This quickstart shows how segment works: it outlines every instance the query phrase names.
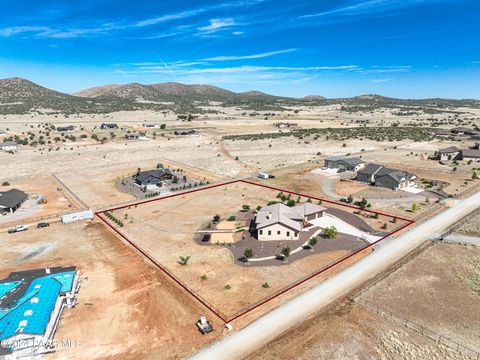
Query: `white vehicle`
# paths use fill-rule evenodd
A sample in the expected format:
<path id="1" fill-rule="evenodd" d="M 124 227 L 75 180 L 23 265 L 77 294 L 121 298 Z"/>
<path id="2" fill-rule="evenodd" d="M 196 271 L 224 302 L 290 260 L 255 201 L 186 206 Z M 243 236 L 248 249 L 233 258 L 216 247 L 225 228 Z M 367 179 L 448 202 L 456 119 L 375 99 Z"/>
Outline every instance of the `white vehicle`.
<path id="1" fill-rule="evenodd" d="M 257 177 L 261 179 L 269 179 L 274 178 L 274 176 L 267 173 L 263 173 L 261 172 L 257 174 Z"/>
<path id="2" fill-rule="evenodd" d="M 203 335 L 204 335 L 212 331 L 213 331 L 213 327 L 209 322 L 206 317 L 202 316 L 199 319 L 196 324 L 202 334 Z"/>
<path id="3" fill-rule="evenodd" d="M 8 230 L 8 233 L 13 233 L 20 232 L 28 230 L 27 226 L 23 225 L 18 225 L 16 226 L 14 227 L 16 228 L 12 228 Z"/>

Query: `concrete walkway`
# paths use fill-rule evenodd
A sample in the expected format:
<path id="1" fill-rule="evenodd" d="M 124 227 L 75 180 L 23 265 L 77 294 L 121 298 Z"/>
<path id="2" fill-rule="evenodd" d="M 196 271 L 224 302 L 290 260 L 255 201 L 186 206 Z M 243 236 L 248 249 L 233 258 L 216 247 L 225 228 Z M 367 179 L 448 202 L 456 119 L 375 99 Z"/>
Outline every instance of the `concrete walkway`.
<path id="1" fill-rule="evenodd" d="M 371 243 L 381 238 L 380 236 L 372 235 L 362 231 L 346 222 L 330 214 L 326 213 L 322 217 L 309 221 L 311 223 L 315 226 L 322 228 L 326 228 L 330 226 L 334 226 L 338 231 L 338 232 L 347 234 L 352 235 L 365 240 Z"/>
<path id="2" fill-rule="evenodd" d="M 480 246 L 480 237 L 465 235 L 466 234 L 456 233 L 454 232 L 443 238 L 443 241 L 447 243 L 465 244 L 468 245 Z"/>

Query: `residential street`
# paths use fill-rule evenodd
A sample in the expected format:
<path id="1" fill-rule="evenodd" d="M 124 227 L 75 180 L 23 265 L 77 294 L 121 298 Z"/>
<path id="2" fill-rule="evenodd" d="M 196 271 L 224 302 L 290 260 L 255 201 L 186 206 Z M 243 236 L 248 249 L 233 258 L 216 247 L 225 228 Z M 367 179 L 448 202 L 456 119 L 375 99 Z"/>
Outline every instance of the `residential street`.
<path id="1" fill-rule="evenodd" d="M 417 247 L 434 233 L 439 233 L 471 212 L 480 207 L 480 191 L 468 198 L 453 203 L 452 207 L 422 224 L 413 227 L 406 233 L 378 248 L 371 254 L 312 289 L 297 297 L 257 320 L 245 328 L 228 336 L 193 356 L 192 359 L 241 359 L 261 346 L 270 341 L 284 332 L 342 296 L 346 295 L 358 285 L 380 273 L 390 265 Z"/>

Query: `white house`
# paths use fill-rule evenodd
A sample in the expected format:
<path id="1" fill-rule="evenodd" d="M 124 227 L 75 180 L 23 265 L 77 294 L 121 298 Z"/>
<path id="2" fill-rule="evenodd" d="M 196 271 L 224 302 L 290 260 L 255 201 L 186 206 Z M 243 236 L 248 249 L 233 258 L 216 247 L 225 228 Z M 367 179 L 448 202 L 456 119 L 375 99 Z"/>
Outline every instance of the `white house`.
<path id="1" fill-rule="evenodd" d="M 13 141 L 8 141 L 0 143 L 0 149 L 4 151 L 16 151 L 17 149 L 17 143 Z"/>

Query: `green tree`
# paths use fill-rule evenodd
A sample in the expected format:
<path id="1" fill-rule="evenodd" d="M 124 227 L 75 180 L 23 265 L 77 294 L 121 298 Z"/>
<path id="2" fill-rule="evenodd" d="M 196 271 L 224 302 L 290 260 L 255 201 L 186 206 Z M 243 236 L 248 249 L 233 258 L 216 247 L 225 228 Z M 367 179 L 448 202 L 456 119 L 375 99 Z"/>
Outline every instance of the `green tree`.
<path id="1" fill-rule="evenodd" d="M 242 210 L 246 212 L 250 210 L 250 205 L 246 204 L 245 204 L 243 205 L 242 206 Z"/>
<path id="2" fill-rule="evenodd" d="M 412 211 L 416 211 L 417 209 L 417 204 L 414 202 L 412 205 L 411 209 Z"/>
<path id="3" fill-rule="evenodd" d="M 335 226 L 331 225 L 333 226 L 326 227 L 324 231 L 327 238 L 335 238 L 337 236 L 338 232 Z"/>
<path id="4" fill-rule="evenodd" d="M 232 215 L 228 217 L 228 221 L 235 221 L 236 219 L 237 218 L 233 215 Z"/>
<path id="5" fill-rule="evenodd" d="M 309 239 L 308 242 L 309 247 L 312 248 L 316 245 L 318 241 L 316 237 L 313 237 Z"/>
<path id="6" fill-rule="evenodd" d="M 474 180 L 478 179 L 478 176 L 476 171 L 473 171 L 472 178 Z"/>
<path id="7" fill-rule="evenodd" d="M 285 258 L 289 257 L 291 252 L 291 250 L 289 246 L 285 246 L 287 247 L 282 248 L 281 253 L 284 257 Z"/>
<path id="8" fill-rule="evenodd" d="M 249 259 L 253 257 L 254 254 L 252 249 L 250 248 L 246 248 L 244 252 L 244 254 L 245 258 Z"/>

